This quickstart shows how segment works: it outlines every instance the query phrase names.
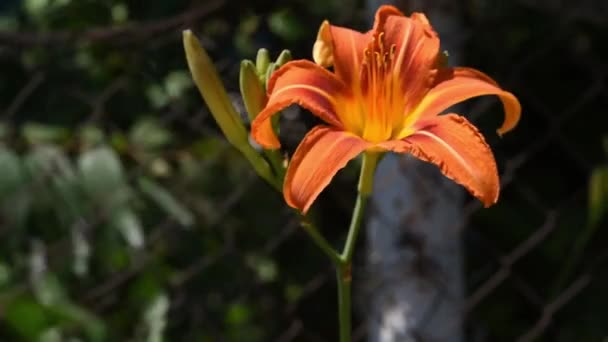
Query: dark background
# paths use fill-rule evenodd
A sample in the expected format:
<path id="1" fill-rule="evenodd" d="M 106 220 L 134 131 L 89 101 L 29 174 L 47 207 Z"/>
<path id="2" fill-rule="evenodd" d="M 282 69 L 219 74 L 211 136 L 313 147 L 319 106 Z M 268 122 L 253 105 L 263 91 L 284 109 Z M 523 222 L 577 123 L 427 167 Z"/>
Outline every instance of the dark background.
<path id="1" fill-rule="evenodd" d="M 309 58 L 320 21 L 328 17 L 333 23 L 366 30 L 369 13 L 361 0 L 239 1 L 3 0 L 0 9 L 0 341 L 332 341 L 337 339 L 334 274 L 328 262 L 299 229 L 297 219 L 286 209 L 281 197 L 256 176 L 241 156 L 224 141 L 191 81 L 181 43 L 181 29 L 191 28 L 208 49 L 238 105 L 238 68 L 241 58 L 253 59 L 258 48 L 267 47 L 274 57 L 285 47 L 297 58 Z M 488 210 L 472 200 L 465 208 L 470 223 L 464 233 L 467 284 L 466 323 L 467 341 L 604 341 L 608 336 L 608 319 L 606 219 L 600 218 L 608 182 L 606 167 L 608 151 L 607 109 L 608 7 L 604 1 L 469 1 L 456 1 L 464 28 L 460 47 L 467 65 L 483 70 L 520 98 L 524 109 L 520 125 L 500 140 L 493 131 L 502 120 L 500 105 L 492 98 L 470 101 L 466 115 L 481 127 L 497 156 L 503 185 L 500 202 Z M 340 241 L 352 207 L 356 170 L 345 169 L 315 205 L 323 232 L 333 241 Z M 290 151 L 313 121 L 306 116 L 291 123 L 286 146 Z M 365 314 L 356 309 L 356 340 L 365 340 Z"/>

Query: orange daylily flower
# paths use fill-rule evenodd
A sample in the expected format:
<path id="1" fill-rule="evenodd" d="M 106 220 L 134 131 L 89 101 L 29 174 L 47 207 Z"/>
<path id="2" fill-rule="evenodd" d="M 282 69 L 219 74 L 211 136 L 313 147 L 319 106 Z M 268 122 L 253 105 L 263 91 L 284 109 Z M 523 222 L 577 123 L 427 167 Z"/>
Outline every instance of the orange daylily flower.
<path id="1" fill-rule="evenodd" d="M 409 153 L 422 160 L 436 164 L 444 175 L 462 185 L 486 206 L 494 204 L 498 199 L 499 183 L 496 164 L 492 152 L 478 130 L 465 118 L 456 114 L 438 115 L 453 105 L 473 97 L 485 95 L 497 95 L 503 103 L 506 118 L 498 133 L 502 134 L 514 128 L 520 118 L 521 106 L 515 95 L 501 89 L 490 77 L 474 69 L 462 67 L 445 67 L 439 48 L 439 38 L 424 14 L 415 13 L 408 17 L 392 6 L 382 6 L 377 11 L 373 30 L 363 33 L 332 25 L 326 21 L 321 25 L 312 55 L 317 64 L 304 60 L 293 61 L 286 64 L 273 74 L 268 84 L 268 102 L 252 124 L 252 136 L 263 148 L 279 148 L 280 144 L 270 124 L 271 116 L 288 106 L 295 103 L 310 111 L 326 123 L 315 127 L 306 135 L 295 152 L 288 167 L 283 190 L 286 203 L 305 212 L 338 171 L 363 151 L 390 151 L 400 153 Z M 333 66 L 333 72 L 323 68 Z"/>

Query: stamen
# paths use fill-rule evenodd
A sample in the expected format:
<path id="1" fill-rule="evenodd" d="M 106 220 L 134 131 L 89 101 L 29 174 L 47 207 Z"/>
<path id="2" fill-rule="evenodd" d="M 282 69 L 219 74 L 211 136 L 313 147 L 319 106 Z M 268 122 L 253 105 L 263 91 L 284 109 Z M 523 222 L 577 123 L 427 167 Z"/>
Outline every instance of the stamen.
<path id="1" fill-rule="evenodd" d="M 385 32 L 380 32 L 372 38 L 368 45 L 363 51 L 362 72 L 362 77 L 365 81 L 363 92 L 362 112 L 364 125 L 363 138 L 375 141 L 380 141 L 391 137 L 395 123 L 393 121 L 396 117 L 395 113 L 400 112 L 403 100 L 399 97 L 397 86 L 398 82 L 392 74 L 395 62 L 396 48 L 395 44 L 385 46 Z"/>

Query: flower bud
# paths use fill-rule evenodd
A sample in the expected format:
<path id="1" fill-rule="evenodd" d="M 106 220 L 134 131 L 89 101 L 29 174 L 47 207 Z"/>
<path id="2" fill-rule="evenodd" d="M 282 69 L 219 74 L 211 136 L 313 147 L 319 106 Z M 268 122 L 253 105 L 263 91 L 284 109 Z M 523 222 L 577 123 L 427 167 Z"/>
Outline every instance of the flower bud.
<path id="1" fill-rule="evenodd" d="M 250 122 L 254 120 L 257 115 L 263 108 L 267 99 L 265 88 L 257 72 L 256 67 L 250 60 L 244 60 L 241 62 L 239 82 L 241 93 L 245 107 L 247 111 Z"/>
<path id="2" fill-rule="evenodd" d="M 229 142 L 238 148 L 249 144 L 248 139 L 248 134 L 238 114 L 233 106 L 214 66 L 210 58 L 197 39 L 189 29 L 183 32 L 183 40 L 187 61 L 195 83 L 215 120 Z"/>
<path id="3" fill-rule="evenodd" d="M 268 82 L 272 74 L 273 73 L 278 69 L 277 65 L 275 63 L 271 62 L 268 67 L 266 71 L 264 79 L 265 79 L 265 88 L 268 89 Z"/>
<path id="4" fill-rule="evenodd" d="M 290 51 L 285 49 L 285 50 L 282 51 L 278 57 L 275 63 L 279 67 L 292 60 L 292 56 Z"/>
<path id="5" fill-rule="evenodd" d="M 270 63 L 270 57 L 269 52 L 266 48 L 261 48 L 260 50 L 259 48 L 256 58 L 256 62 L 257 74 L 261 76 L 260 77 L 264 76 L 268 67 Z"/>
<path id="6" fill-rule="evenodd" d="M 327 20 L 322 23 L 318 32 L 317 38 L 314 44 L 313 49 L 313 60 L 318 64 L 324 67 L 329 67 L 333 65 L 333 48 L 332 37 L 330 29 L 330 25 Z"/>

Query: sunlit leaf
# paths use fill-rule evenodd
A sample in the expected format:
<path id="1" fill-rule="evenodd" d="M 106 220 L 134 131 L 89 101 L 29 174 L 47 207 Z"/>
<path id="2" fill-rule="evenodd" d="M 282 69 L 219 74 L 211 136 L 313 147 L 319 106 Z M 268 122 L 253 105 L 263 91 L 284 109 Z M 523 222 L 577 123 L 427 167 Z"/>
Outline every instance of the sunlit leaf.
<path id="1" fill-rule="evenodd" d="M 169 308 L 169 298 L 163 293 L 161 293 L 153 300 L 147 308 L 144 314 L 144 319 L 147 330 L 146 342 L 163 342 L 163 335 L 167 322 L 166 316 Z"/>
<path id="2" fill-rule="evenodd" d="M 186 90 L 194 86 L 194 83 L 190 75 L 189 71 L 185 70 L 176 70 L 170 72 L 166 77 L 164 81 L 164 85 L 166 93 L 170 98 L 179 98 L 184 92 Z"/>
<path id="3" fill-rule="evenodd" d="M 111 8 L 111 14 L 112 20 L 116 23 L 123 23 L 127 21 L 129 13 L 128 12 L 128 8 L 126 4 L 122 3 L 116 3 L 118 4 L 114 4 Z"/>
<path id="4" fill-rule="evenodd" d="M 141 248 L 144 244 L 144 235 L 142 226 L 138 216 L 133 211 L 126 208 L 115 210 L 110 214 L 110 224 L 120 232 L 128 245 L 134 248 Z"/>
<path id="5" fill-rule="evenodd" d="M 154 108 L 158 109 L 165 106 L 169 103 L 170 99 L 168 95 L 163 87 L 157 84 L 150 84 L 146 89 L 146 95 L 149 101 Z"/>
<path id="6" fill-rule="evenodd" d="M 271 259 L 267 257 L 258 255 L 251 255 L 247 257 L 247 262 L 248 266 L 252 268 L 256 272 L 258 279 L 262 282 L 270 282 L 275 280 L 278 274 L 278 269 L 276 263 Z"/>
<path id="7" fill-rule="evenodd" d="M 94 126 L 85 126 L 80 129 L 79 134 L 80 140 L 82 145 L 85 149 L 90 148 L 96 146 L 100 144 L 104 141 L 104 132 L 99 128 Z"/>
<path id="8" fill-rule="evenodd" d="M 91 248 L 86 238 L 83 233 L 80 229 L 73 229 L 71 236 L 73 255 L 74 256 L 72 264 L 73 271 L 77 276 L 82 277 L 88 274 L 89 266 L 89 261 L 91 254 Z"/>
<path id="9" fill-rule="evenodd" d="M 66 128 L 59 126 L 46 125 L 42 124 L 34 123 L 27 123 L 22 129 L 22 134 L 26 141 L 30 144 L 55 143 L 61 142 L 66 140 L 69 136 L 69 132 Z"/>
<path id="10" fill-rule="evenodd" d="M 146 149 L 157 149 L 169 144 L 172 138 L 171 132 L 156 119 L 152 118 L 145 118 L 138 121 L 131 129 L 129 135 L 129 141 L 134 145 Z"/>
<path id="11" fill-rule="evenodd" d="M 78 161 L 78 165 L 83 186 L 87 195 L 104 205 L 104 209 L 111 210 L 124 204 L 128 197 L 130 192 L 126 180 L 123 168 L 120 160 L 115 152 L 109 148 L 105 147 L 99 147 L 87 151 L 82 154 Z"/>

